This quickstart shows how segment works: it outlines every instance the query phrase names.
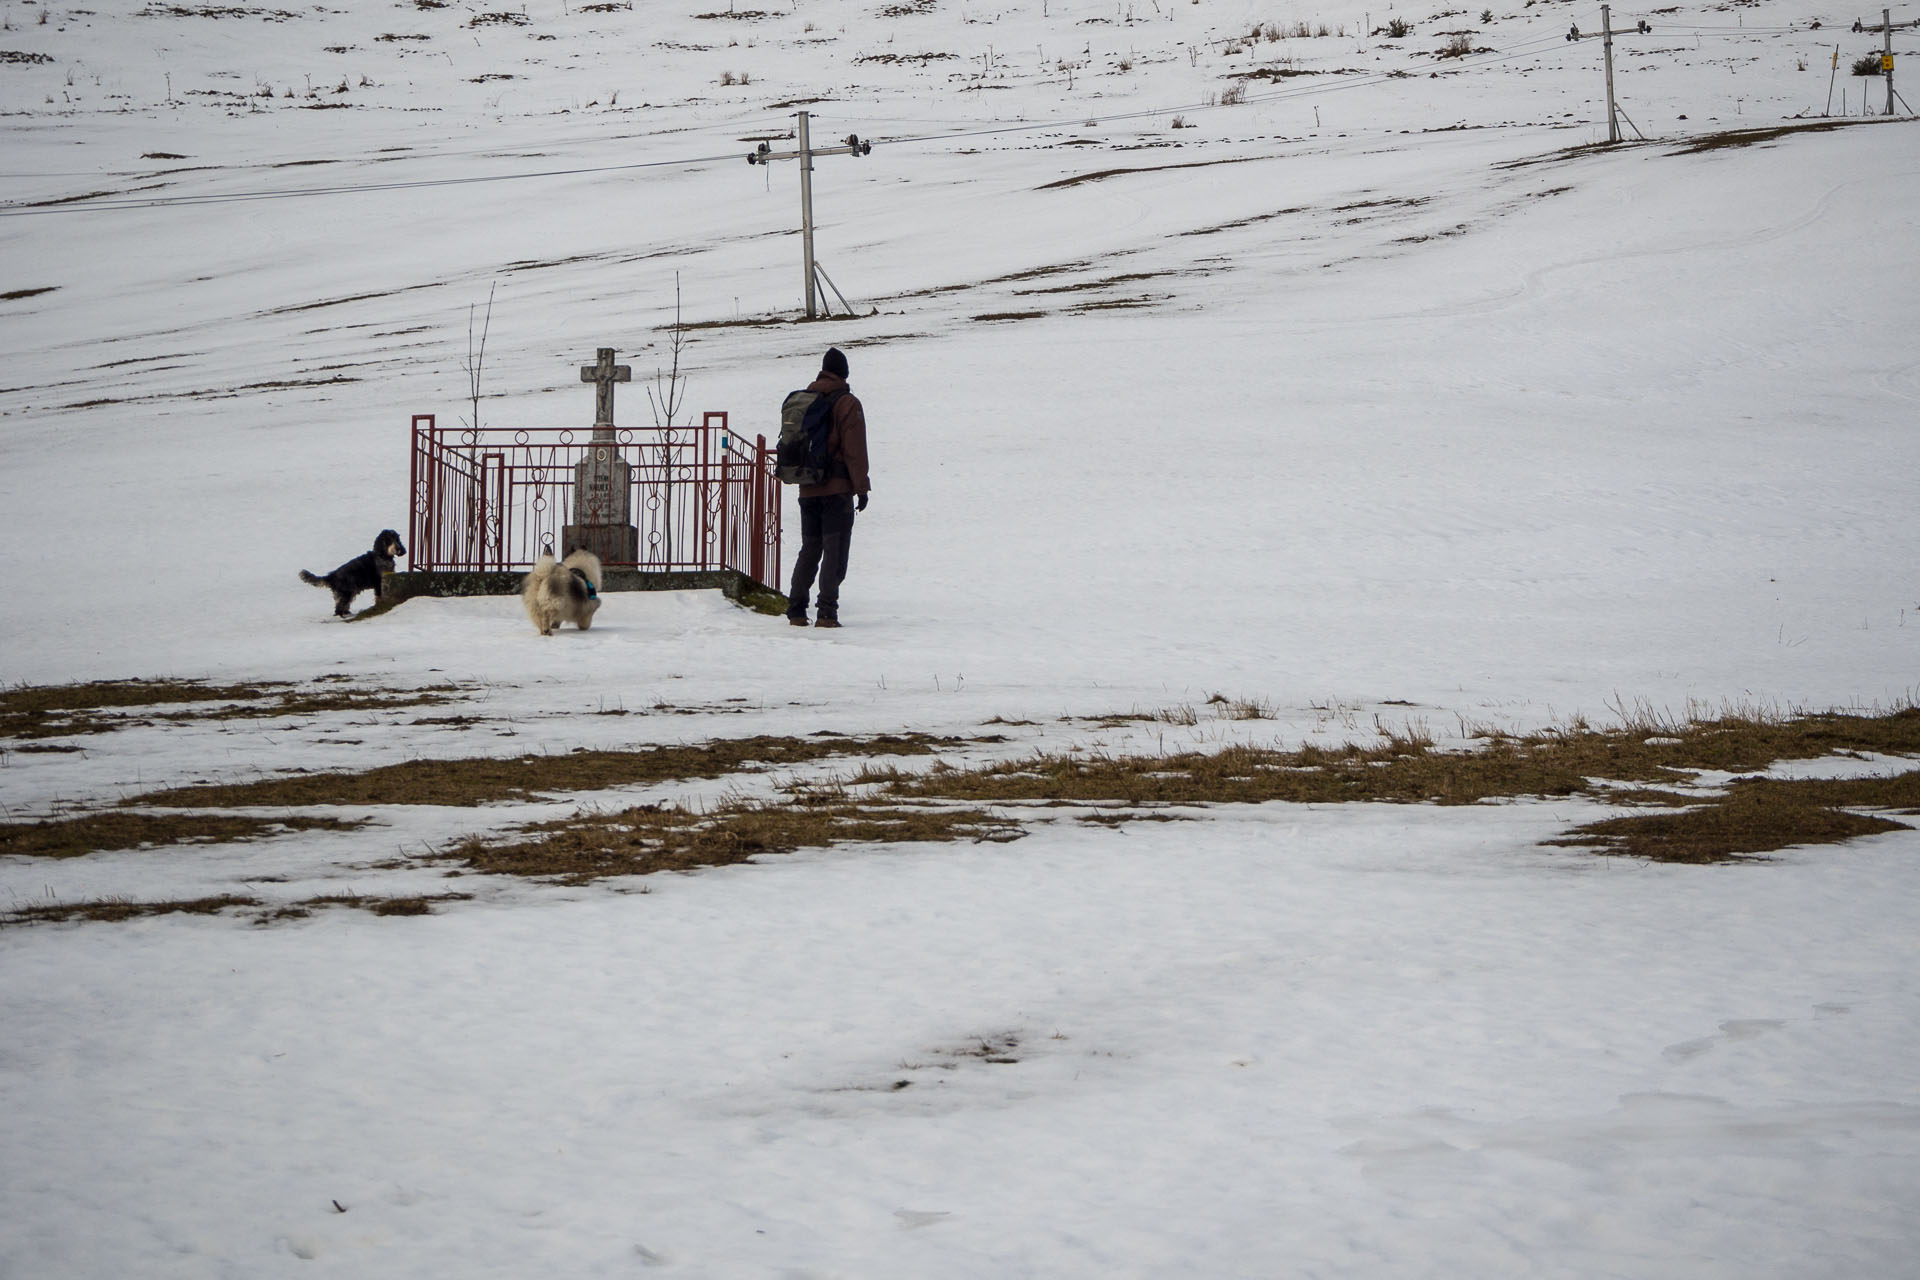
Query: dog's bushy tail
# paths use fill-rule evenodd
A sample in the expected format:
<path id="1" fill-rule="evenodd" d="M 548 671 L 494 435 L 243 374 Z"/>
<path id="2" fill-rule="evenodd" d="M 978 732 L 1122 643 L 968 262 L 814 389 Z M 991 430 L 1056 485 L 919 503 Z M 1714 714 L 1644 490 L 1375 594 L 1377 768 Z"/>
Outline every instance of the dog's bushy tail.
<path id="1" fill-rule="evenodd" d="M 310 585 L 324 587 L 329 585 L 325 579 L 306 570 L 302 569 L 299 573 L 300 580 Z"/>

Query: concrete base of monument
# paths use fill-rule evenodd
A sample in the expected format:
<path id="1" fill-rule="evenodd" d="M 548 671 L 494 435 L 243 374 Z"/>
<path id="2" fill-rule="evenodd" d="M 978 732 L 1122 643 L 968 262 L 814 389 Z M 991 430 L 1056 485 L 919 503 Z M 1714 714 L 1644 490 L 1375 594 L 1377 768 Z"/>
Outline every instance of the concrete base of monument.
<path id="1" fill-rule="evenodd" d="M 605 569 L 601 592 L 718 590 L 735 603 L 762 613 L 784 614 L 787 597 L 735 570 L 658 572 L 629 569 Z M 521 571 L 408 571 L 383 574 L 379 605 L 355 615 L 355 620 L 383 613 L 410 598 L 422 596 L 447 597 L 518 595 L 526 573 Z"/>
<path id="2" fill-rule="evenodd" d="M 563 527 L 561 556 L 580 548 L 590 551 L 604 563 L 633 563 L 639 559 L 639 533 L 636 526 L 629 524 L 571 524 Z"/>

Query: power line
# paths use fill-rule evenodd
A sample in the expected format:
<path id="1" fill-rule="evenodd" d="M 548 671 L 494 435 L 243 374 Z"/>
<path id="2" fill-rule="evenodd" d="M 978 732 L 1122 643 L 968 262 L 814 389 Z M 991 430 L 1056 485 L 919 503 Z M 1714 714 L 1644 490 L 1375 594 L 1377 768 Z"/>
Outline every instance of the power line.
<path id="1" fill-rule="evenodd" d="M 364 183 L 217 194 L 120 198 L 17 206 L 0 208 L 0 216 L 13 216 L 195 206 L 329 195 L 407 190 L 678 167 L 695 167 L 738 159 L 737 150 L 721 155 L 499 174 L 379 183 Z"/>

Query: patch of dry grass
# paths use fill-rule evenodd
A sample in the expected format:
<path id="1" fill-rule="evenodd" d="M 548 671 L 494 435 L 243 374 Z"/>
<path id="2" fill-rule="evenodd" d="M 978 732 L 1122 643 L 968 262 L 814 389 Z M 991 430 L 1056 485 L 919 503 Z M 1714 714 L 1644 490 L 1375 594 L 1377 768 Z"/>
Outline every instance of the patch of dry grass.
<path id="1" fill-rule="evenodd" d="M 452 892 L 439 894 L 385 897 L 355 894 L 324 895 L 294 903 L 271 905 L 251 896 L 228 894 L 193 899 L 160 901 L 137 901 L 119 898 L 28 905 L 0 913 L 0 926 L 71 922 L 76 921 L 113 923 L 168 914 L 216 915 L 230 911 L 242 913 L 251 912 L 256 925 L 268 925 L 312 916 L 316 910 L 339 907 L 363 910 L 382 916 L 412 916 L 433 914 L 435 903 L 470 900 L 471 894 Z"/>
<path id="2" fill-rule="evenodd" d="M 463 806 L 527 799 L 541 795 L 724 776 L 750 768 L 798 764 L 835 756 L 928 754 L 939 748 L 957 745 L 959 740 L 912 734 L 857 738 L 833 736 L 806 738 L 760 736 L 684 746 L 661 746 L 630 751 L 580 750 L 564 755 L 410 761 L 356 773 L 334 772 L 290 776 L 247 783 L 190 785 L 142 795 L 126 802 L 131 805 L 195 808 L 316 805 L 390 805 L 421 804 Z"/>
<path id="3" fill-rule="evenodd" d="M 118 720 L 96 726 L 91 713 L 112 709 L 216 701 L 242 701 L 266 697 L 285 685 L 253 684 L 214 686 L 192 681 L 139 679 L 50 686 L 20 685 L 0 691 L 0 737 L 40 737 L 71 733 L 97 732 L 117 726 Z"/>
<path id="4" fill-rule="evenodd" d="M 1754 773 L 1779 760 L 1812 759 L 1837 754 L 1920 755 L 1920 707 L 1879 715 L 1829 713 L 1785 719 L 1732 715 L 1697 722 L 1640 724 L 1612 731 L 1579 726 L 1521 737 L 1492 734 L 1481 749 L 1469 752 L 1440 751 L 1420 729 L 1386 733 L 1380 745 L 1306 746 L 1293 751 L 1237 744 L 1218 751 L 1143 757 L 1041 756 L 963 774 L 947 772 L 897 780 L 899 795 L 983 802 L 1085 800 L 1132 803 L 1385 802 L 1474 803 L 1493 798 L 1602 793 L 1595 780 L 1673 784 L 1690 781 L 1690 770 Z"/>
<path id="5" fill-rule="evenodd" d="M 939 770 L 923 775 L 870 776 L 898 797 L 981 803 L 1102 803 L 1141 806 L 1232 804 L 1377 802 L 1465 804 L 1514 795 L 1567 795 L 1585 789 L 1585 776 L 1560 762 L 1531 757 L 1508 742 L 1495 742 L 1482 752 L 1440 753 L 1421 741 L 1396 737 L 1379 746 L 1304 747 L 1293 751 L 1234 744 L 1217 751 L 1148 756 L 1116 756 L 1101 754 L 1043 755 L 969 771 Z"/>
<path id="6" fill-rule="evenodd" d="M 1661 788 L 1692 783 L 1698 770 L 1749 774 L 1779 761 L 1865 753 L 1910 757 L 1920 753 L 1920 709 L 1909 707 L 1884 715 L 1831 713 L 1783 719 L 1730 714 L 1691 723 L 1649 718 L 1610 732 L 1579 725 L 1524 737 L 1491 735 L 1481 750 L 1440 752 L 1423 732 L 1388 735 L 1380 745 L 1286 750 L 1245 745 L 1160 756 L 1044 755 L 968 770 L 939 767 L 920 775 L 874 766 L 851 779 L 895 798 L 995 805 L 1099 804 L 1139 808 L 1269 803 L 1425 803 L 1459 805 L 1507 798 L 1587 795 L 1618 803 L 1683 807 L 1684 811 L 1617 818 L 1580 828 L 1560 842 L 1666 861 L 1707 862 L 1900 828 L 1905 824 L 1845 812 L 1852 807 L 1920 812 L 1920 769 L 1894 778 L 1845 781 L 1739 780 L 1724 795 L 1682 794 Z M 1622 789 L 1619 782 L 1656 785 Z"/>
<path id="7" fill-rule="evenodd" d="M 157 915 L 180 913 L 210 915 L 237 908 L 257 907 L 261 905 L 258 899 L 240 895 L 220 895 L 196 899 L 155 902 L 138 902 L 122 899 L 107 899 L 68 903 L 39 904 L 15 908 L 0 916 L 0 926 L 65 922 L 74 920 L 116 922 Z"/>
<path id="8" fill-rule="evenodd" d="M 366 825 L 365 820 L 290 816 L 273 819 L 223 814 L 151 814 L 109 812 L 24 823 L 0 823 L 0 854 L 48 858 L 80 857 L 94 852 L 196 843 L 200 844 L 242 841 L 308 830 L 347 831 Z"/>
<path id="9" fill-rule="evenodd" d="M 221 686 L 186 680 L 133 680 L 50 686 L 20 686 L 0 691 L 0 737 L 22 739 L 105 733 L 142 723 L 252 719 L 373 710 L 441 704 L 460 690 L 454 685 L 439 685 L 410 690 L 347 688 L 343 682 L 320 681 L 325 687 L 301 690 L 285 682 L 257 682 Z M 188 704 L 208 704 L 195 710 L 156 710 Z"/>
<path id="10" fill-rule="evenodd" d="M 838 797 L 802 798 L 790 803 L 733 800 L 701 813 L 677 806 L 643 807 L 531 825 L 506 840 L 475 838 L 433 856 L 479 872 L 580 883 L 613 876 L 629 876 L 739 863 L 758 856 L 847 843 L 1012 840 L 1026 834 L 1021 826 L 978 810 L 920 807 Z"/>
<path id="11" fill-rule="evenodd" d="M 1792 134 L 1821 132 L 1848 127 L 1854 122 L 1843 120 L 1826 120 L 1817 122 L 1722 131 L 1703 134 L 1679 144 L 1670 154 L 1677 155 L 1695 154 L 1715 150 L 1739 148 L 1773 142 Z"/>
<path id="12" fill-rule="evenodd" d="M 1283 748 L 1246 745 L 1141 757 L 1070 751 L 963 768 L 941 761 L 917 772 L 872 757 L 920 755 L 1002 737 L 959 739 L 924 735 L 755 737 L 621 751 L 576 751 L 567 755 L 416 761 L 355 773 L 306 774 L 242 784 L 186 786 L 138 797 L 128 805 L 205 809 L 245 806 L 420 804 L 467 806 L 734 774 L 835 758 L 871 758 L 850 777 L 775 801 L 735 799 L 704 810 L 647 805 L 526 827 L 504 838 L 473 837 L 431 856 L 475 871 L 572 883 L 741 862 L 761 855 L 850 843 L 1017 839 L 1026 828 L 1008 809 L 1085 805 L 1080 821 L 1112 824 L 1168 818 L 1167 808 L 1270 803 L 1393 803 L 1462 805 L 1520 797 L 1578 796 L 1657 810 L 1588 823 L 1553 843 L 1666 861 L 1710 862 L 1749 858 L 1792 845 L 1840 841 L 1904 826 L 1885 814 L 1920 814 L 1920 767 L 1892 778 L 1793 781 L 1747 777 L 1779 761 L 1849 755 L 1920 758 L 1920 708 L 1782 717 L 1746 709 L 1690 719 L 1633 711 L 1617 729 L 1598 730 L 1582 722 L 1524 737 L 1481 730 L 1472 750 L 1440 750 L 1423 727 L 1411 724 L 1367 744 Z M 289 830 L 350 827 L 349 821 L 223 814 L 104 813 L 54 821 L 0 825 L 0 852 L 57 857 L 110 848 L 247 839 Z M 1271 715 L 1267 704 L 1215 697 L 1208 706 L 1224 720 Z M 338 903 L 391 914 L 413 909 L 344 898 Z M 1736 779 L 1718 792 L 1701 786 L 1701 771 Z M 1200 718 L 1189 705 L 1168 718 L 1190 725 Z"/>
<path id="13" fill-rule="evenodd" d="M 309 918 L 318 910 L 336 907 L 364 910 L 379 916 L 417 916 L 434 914 L 434 905 L 441 903 L 472 900 L 472 894 L 454 892 L 436 894 L 387 897 L 347 893 L 324 895 L 272 908 L 259 916 L 256 923 L 271 924 L 286 920 Z"/>
<path id="14" fill-rule="evenodd" d="M 1890 810 L 1910 816 L 1920 814 L 1920 770 L 1890 778 L 1815 780 L 1739 779 L 1723 795 L 1675 812 L 1619 817 L 1585 825 L 1550 843 L 1665 862 L 1708 863 L 1742 860 L 1793 846 L 1841 842 L 1861 836 L 1911 828 L 1890 818 L 1849 812 L 1858 808 Z"/>

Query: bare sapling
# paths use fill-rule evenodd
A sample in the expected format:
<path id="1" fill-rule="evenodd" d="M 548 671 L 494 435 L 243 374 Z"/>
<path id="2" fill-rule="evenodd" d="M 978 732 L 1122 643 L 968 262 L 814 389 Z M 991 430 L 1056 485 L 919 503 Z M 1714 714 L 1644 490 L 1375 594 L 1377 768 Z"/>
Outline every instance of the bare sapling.
<path id="1" fill-rule="evenodd" d="M 682 318 L 680 280 L 675 272 L 675 317 L 669 336 L 670 366 L 663 374 L 657 367 L 653 383 L 646 390 L 660 442 L 661 468 L 665 535 L 664 550 L 668 567 L 672 566 L 674 525 L 672 505 L 675 486 L 672 482 L 673 468 L 673 421 L 683 402 L 685 389 L 680 369 L 682 355 L 688 342 Z"/>
<path id="2" fill-rule="evenodd" d="M 468 426 L 477 431 L 481 426 L 479 405 L 482 397 L 482 374 L 485 349 L 496 285 L 490 285 L 489 296 L 476 347 L 474 327 L 476 306 L 470 304 L 467 353 L 463 368 L 468 377 L 471 412 Z"/>

